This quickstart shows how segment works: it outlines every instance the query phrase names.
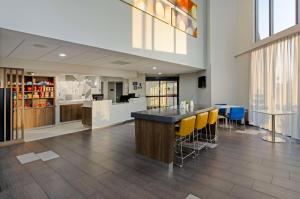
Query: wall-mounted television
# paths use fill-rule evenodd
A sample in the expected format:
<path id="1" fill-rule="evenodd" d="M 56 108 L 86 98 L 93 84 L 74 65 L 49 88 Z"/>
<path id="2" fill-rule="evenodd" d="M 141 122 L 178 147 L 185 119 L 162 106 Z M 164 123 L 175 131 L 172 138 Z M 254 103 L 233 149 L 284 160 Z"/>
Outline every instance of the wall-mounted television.
<path id="1" fill-rule="evenodd" d="M 198 88 L 206 88 L 206 76 L 202 76 L 198 78 Z"/>

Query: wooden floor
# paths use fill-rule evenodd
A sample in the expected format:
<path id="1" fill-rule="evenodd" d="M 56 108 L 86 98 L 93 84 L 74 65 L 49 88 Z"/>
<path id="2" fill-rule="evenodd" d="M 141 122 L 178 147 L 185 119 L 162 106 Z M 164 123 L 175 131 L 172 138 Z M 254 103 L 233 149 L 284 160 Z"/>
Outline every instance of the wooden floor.
<path id="1" fill-rule="evenodd" d="M 192 194 L 202 199 L 211 198 L 241 198 L 245 199 L 278 198 L 286 199 L 291 198 L 300 198 L 300 145 L 295 143 L 277 144 L 272 144 L 262 141 L 259 135 L 249 135 L 220 131 L 219 147 L 202 152 L 197 159 L 188 161 L 183 169 L 175 168 L 173 173 L 169 173 L 166 168 L 162 168 L 151 161 L 145 161 L 135 156 L 134 132 L 134 126 L 130 124 L 126 124 L 102 130 L 81 132 L 43 140 L 0 149 L 0 198 L 56 198 L 114 198 L 136 198 L 140 199 L 149 198 L 157 198 L 184 199 L 187 195 Z M 51 149 L 62 157 L 47 162 L 37 161 L 24 165 L 20 165 L 15 156 L 31 152 L 43 152 Z"/>

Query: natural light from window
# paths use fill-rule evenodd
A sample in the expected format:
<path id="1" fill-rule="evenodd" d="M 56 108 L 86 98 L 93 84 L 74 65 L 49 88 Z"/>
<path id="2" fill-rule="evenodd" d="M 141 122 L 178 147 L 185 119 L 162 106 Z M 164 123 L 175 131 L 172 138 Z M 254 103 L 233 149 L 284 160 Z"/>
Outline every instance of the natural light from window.
<path id="1" fill-rule="evenodd" d="M 258 21 L 258 26 L 257 35 L 259 40 L 263 39 L 267 37 L 269 37 L 269 0 L 259 0 L 258 3 L 257 7 Z"/>
<path id="2" fill-rule="evenodd" d="M 175 28 L 162 21 L 155 18 L 135 8 L 132 8 L 132 46 L 133 48 L 170 53 L 185 55 L 187 54 L 187 35 L 186 33 Z"/>
<path id="3" fill-rule="evenodd" d="M 297 24 L 297 11 L 299 14 L 299 9 L 296 9 L 297 4 L 296 2 L 300 0 L 256 0 L 256 40 L 258 41 L 266 38 L 272 35 L 285 30 Z"/>
<path id="4" fill-rule="evenodd" d="M 274 33 L 277 33 L 295 25 L 296 23 L 296 1 L 294 0 L 274 0 Z"/>

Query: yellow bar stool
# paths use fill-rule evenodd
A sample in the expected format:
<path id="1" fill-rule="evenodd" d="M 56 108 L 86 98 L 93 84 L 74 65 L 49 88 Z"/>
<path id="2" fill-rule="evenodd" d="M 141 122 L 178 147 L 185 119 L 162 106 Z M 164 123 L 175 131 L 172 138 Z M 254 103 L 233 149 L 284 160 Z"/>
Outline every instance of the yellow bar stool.
<path id="1" fill-rule="evenodd" d="M 211 142 L 216 142 L 217 140 L 217 128 L 218 114 L 219 110 L 217 109 L 213 109 L 215 110 L 210 111 L 208 120 L 209 136 L 210 134 L 208 141 Z M 215 130 L 215 135 L 213 139 L 212 138 L 212 131 L 211 127 L 214 126 Z"/>
<path id="2" fill-rule="evenodd" d="M 200 143 L 199 141 L 204 139 L 202 138 L 203 134 L 203 130 L 205 130 L 206 140 L 205 138 L 206 142 L 208 140 L 207 135 L 207 128 L 209 113 L 207 112 L 203 112 L 205 113 L 201 113 L 197 114 L 195 125 L 195 133 L 194 140 L 196 137 L 196 151 L 200 151 L 201 149 L 205 148 L 206 145 Z"/>
<path id="3" fill-rule="evenodd" d="M 179 130 L 176 134 L 175 153 L 176 153 L 175 157 L 179 159 L 180 159 L 180 163 L 177 163 L 177 161 L 174 163 L 180 167 L 183 167 L 183 160 L 190 156 L 195 155 L 195 151 L 194 134 L 194 130 L 195 126 L 196 116 L 192 116 L 181 120 Z M 182 144 L 187 144 L 185 145 L 189 147 L 186 147 Z M 187 149 L 185 150 L 187 151 L 183 151 L 183 148 Z M 189 146 L 193 145 L 193 147 L 191 147 Z"/>

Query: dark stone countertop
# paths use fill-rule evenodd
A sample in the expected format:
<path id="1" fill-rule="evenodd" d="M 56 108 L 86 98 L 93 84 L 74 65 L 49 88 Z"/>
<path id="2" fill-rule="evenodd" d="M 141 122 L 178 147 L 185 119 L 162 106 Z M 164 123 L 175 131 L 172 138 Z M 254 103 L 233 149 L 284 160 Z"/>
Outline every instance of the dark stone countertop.
<path id="1" fill-rule="evenodd" d="M 134 112 L 131 113 L 131 117 L 135 118 L 136 119 L 141 119 L 155 121 L 165 123 L 176 123 L 180 121 L 180 120 L 202 112 L 206 112 L 217 108 L 215 107 L 214 107 L 206 105 L 195 105 L 193 109 L 193 110 L 180 109 L 178 105 L 178 107 L 162 108 L 147 110 L 146 111 Z"/>

